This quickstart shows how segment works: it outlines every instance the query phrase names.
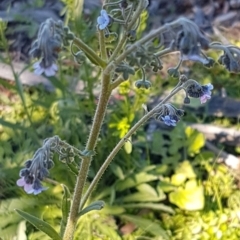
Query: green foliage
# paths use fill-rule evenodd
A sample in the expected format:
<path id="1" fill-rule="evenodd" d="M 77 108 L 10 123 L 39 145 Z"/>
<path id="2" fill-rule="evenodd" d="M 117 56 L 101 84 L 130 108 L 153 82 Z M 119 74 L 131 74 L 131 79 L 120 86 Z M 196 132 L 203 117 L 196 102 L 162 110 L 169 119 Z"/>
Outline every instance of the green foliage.
<path id="1" fill-rule="evenodd" d="M 239 239 L 239 191 L 232 175 L 224 165 L 214 164 L 213 155 L 203 149 L 205 142 L 203 134 L 186 126 L 184 121 L 171 131 L 154 130 L 150 142 L 143 128 L 125 142 L 124 150 L 119 153 L 98 185 L 98 189 L 94 193 L 84 209 L 79 212 L 81 219 L 77 226 L 75 239 L 142 239 L 211 239 Z M 96 92 L 99 87 L 98 79 L 101 71 L 93 66 L 88 61 L 78 69 L 72 63 L 68 66 L 62 64 L 58 78 L 52 76 L 50 80 L 54 87 L 53 92 L 46 92 L 43 86 L 33 87 L 22 86 L 19 80 L 19 75 L 15 74 L 15 85 L 8 84 L 4 80 L 0 81 L 7 93 L 1 93 L 0 126 L 0 221 L 1 238 L 8 239 L 27 237 L 33 240 L 50 238 L 38 230 L 43 231 L 54 239 L 60 239 L 55 229 L 59 230 L 61 237 L 65 228 L 73 190 L 77 174 L 81 163 L 79 159 L 75 159 L 75 164 L 62 164 L 54 157 L 55 164 L 46 183 L 50 188 L 40 196 L 34 197 L 26 195 L 23 191 L 15 186 L 19 170 L 25 160 L 29 159 L 41 144 L 42 140 L 53 135 L 57 135 L 79 149 L 83 149 L 86 142 L 96 104 Z M 135 77 L 130 76 L 130 80 L 122 83 L 110 103 L 107 116 L 98 140 L 96 160 L 91 164 L 88 181 L 91 181 L 111 150 L 139 118 L 145 114 L 141 105 L 146 103 L 152 95 L 161 94 L 165 89 L 163 80 L 160 76 L 154 81 L 160 87 L 153 90 L 132 88 Z M 71 17 L 76 1 L 63 1 L 67 4 L 68 12 L 67 19 L 79 35 L 90 45 L 96 45 L 95 32 L 91 19 L 86 24 Z M 220 68 L 212 71 L 206 78 L 205 71 L 194 73 L 203 76 L 203 83 L 208 77 L 214 81 L 227 83 L 229 76 Z M 119 230 L 121 225 L 132 223 L 136 229 L 131 234 L 122 236 Z M 75 79 L 82 79 L 83 88 L 80 94 L 74 93 Z M 142 21 L 137 35 L 140 36 L 146 27 L 146 11 L 141 15 Z M 226 86 L 231 89 L 232 96 L 236 96 L 239 90 L 230 88 L 232 81 L 237 85 L 235 77 Z M 31 226 L 15 213 L 16 207 L 18 213 L 35 226 Z M 93 156 L 93 151 L 87 153 Z M 2 24 L 0 31 L 2 35 Z M 62 61 L 66 60 L 64 55 Z"/>
<path id="2" fill-rule="evenodd" d="M 61 238 L 58 234 L 49 224 L 44 221 L 29 214 L 23 211 L 16 209 L 16 212 L 21 216 L 32 224 L 41 231 L 48 235 L 51 239 L 56 240 L 61 240 Z"/>

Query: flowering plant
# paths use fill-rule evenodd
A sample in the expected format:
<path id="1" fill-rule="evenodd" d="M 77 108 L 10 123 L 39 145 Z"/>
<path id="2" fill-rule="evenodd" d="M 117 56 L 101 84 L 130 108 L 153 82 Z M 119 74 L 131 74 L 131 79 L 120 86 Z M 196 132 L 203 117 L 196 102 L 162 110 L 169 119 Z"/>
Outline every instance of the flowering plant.
<path id="1" fill-rule="evenodd" d="M 48 189 L 42 185 L 42 181 L 49 175 L 49 170 L 54 166 L 53 155 L 58 154 L 60 162 L 70 165 L 78 173 L 73 196 L 69 195 L 69 190 L 65 186 L 64 203 L 60 234 L 48 224 L 18 209 L 18 213 L 53 239 L 60 239 L 69 240 L 73 239 L 77 223 L 81 216 L 92 210 L 100 210 L 104 204 L 101 200 L 86 206 L 84 206 L 107 168 L 121 148 L 144 123 L 153 117 L 169 126 L 176 126 L 183 116 L 185 112 L 167 101 L 183 89 L 185 96 L 183 102 L 189 105 L 191 98 L 199 98 L 202 104 L 211 98 L 212 84 L 202 85 L 196 81 L 180 74 L 179 70 L 182 62 L 190 60 L 199 62 L 207 67 L 212 67 L 216 61 L 206 55 L 202 50 L 214 49 L 223 51 L 223 55 L 219 59 L 219 63 L 225 66 L 231 72 L 240 72 L 240 49 L 231 45 L 223 45 L 217 42 L 210 43 L 195 23 L 187 19 L 182 18 L 155 29 L 140 39 L 137 39 L 137 30 L 139 25 L 141 13 L 145 10 L 148 4 L 148 0 L 121 0 L 104 3 L 100 15 L 97 19 L 97 26 L 99 45 L 99 54 L 71 32 L 69 28 L 60 21 L 55 21 L 51 19 L 46 20 L 40 27 L 37 38 L 32 45 L 31 52 L 32 57 L 40 59 L 33 66 L 35 74 L 55 75 L 58 69 L 57 62 L 59 53 L 64 46 L 69 46 L 74 57 L 78 63 L 83 64 L 86 58 L 102 70 L 101 79 L 101 90 L 91 129 L 85 148 L 80 150 L 63 141 L 57 136 L 44 140 L 42 147 L 37 150 L 32 159 L 26 161 L 25 166 L 20 172 L 20 179 L 16 181 L 18 186 L 22 187 L 29 194 L 39 194 Z M 136 71 L 140 70 L 143 78 L 135 82 L 135 87 L 149 89 L 152 85 L 150 81 L 146 79 L 145 72 L 150 70 L 155 73 L 162 69 L 162 57 L 176 51 L 180 52 L 180 58 L 176 68 L 168 68 L 168 74 L 179 79 L 178 83 L 168 95 L 148 112 L 136 123 L 130 129 L 109 154 L 84 193 L 84 189 L 90 165 L 94 158 L 98 138 L 103 122 L 110 96 L 115 88 L 125 81 L 130 80 L 130 75 L 134 75 Z M 173 39 L 168 46 L 162 45 L 166 31 L 173 35 Z M 119 25 L 122 30 L 118 33 L 111 31 L 111 25 Z M 115 36 L 113 45 L 106 44 L 111 36 Z M 159 46 L 155 46 L 155 42 L 160 42 Z M 80 164 L 74 161 L 80 159 Z"/>

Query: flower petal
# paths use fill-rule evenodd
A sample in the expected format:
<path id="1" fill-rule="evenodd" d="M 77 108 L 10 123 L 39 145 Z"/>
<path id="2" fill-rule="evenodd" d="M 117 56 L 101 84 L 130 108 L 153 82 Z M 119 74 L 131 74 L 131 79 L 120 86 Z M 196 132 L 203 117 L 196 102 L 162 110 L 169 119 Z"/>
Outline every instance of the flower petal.
<path id="1" fill-rule="evenodd" d="M 24 187 L 25 192 L 29 194 L 32 194 L 34 191 L 32 184 L 25 184 Z"/>
<path id="2" fill-rule="evenodd" d="M 35 69 L 40 67 L 41 68 L 39 60 L 37 63 L 36 61 L 33 65 L 34 70 Z"/>
<path id="3" fill-rule="evenodd" d="M 40 67 L 39 68 L 35 68 L 34 73 L 37 75 L 41 75 L 44 71 L 44 69 Z"/>
<path id="4" fill-rule="evenodd" d="M 55 70 L 51 67 L 49 67 L 45 69 L 44 72 L 46 76 L 51 77 L 49 76 L 54 76 L 55 74 Z"/>
<path id="5" fill-rule="evenodd" d="M 24 177 L 23 177 L 19 179 L 18 179 L 16 183 L 19 187 L 23 187 L 26 183 L 24 179 Z"/>

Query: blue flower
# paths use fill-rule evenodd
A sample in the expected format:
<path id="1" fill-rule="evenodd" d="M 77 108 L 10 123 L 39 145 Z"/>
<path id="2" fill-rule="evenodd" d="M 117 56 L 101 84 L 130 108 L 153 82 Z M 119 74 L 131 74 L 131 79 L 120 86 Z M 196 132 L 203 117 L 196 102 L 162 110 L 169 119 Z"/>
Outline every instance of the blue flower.
<path id="1" fill-rule="evenodd" d="M 43 187 L 41 181 L 49 175 L 49 173 L 48 169 L 50 169 L 54 164 L 51 158 L 50 150 L 46 148 L 41 148 L 36 151 L 34 158 L 25 162 L 25 168 L 21 169 L 19 174 L 20 178 L 16 182 L 19 187 L 23 187 L 26 193 L 36 195 L 47 189 L 46 187 Z"/>
<path id="2" fill-rule="evenodd" d="M 28 181 L 23 177 L 22 177 L 17 181 L 17 185 L 24 188 L 25 192 L 29 194 L 33 194 L 36 195 L 47 189 L 47 188 L 42 186 L 41 182 L 37 179 L 32 182 L 33 183 L 28 183 Z"/>
<path id="3" fill-rule="evenodd" d="M 209 83 L 209 84 L 202 86 L 203 95 L 200 97 L 200 100 L 201 104 L 206 103 L 207 100 L 211 98 L 211 90 L 213 90 L 213 85 Z"/>
<path id="4" fill-rule="evenodd" d="M 97 22 L 100 30 L 102 30 L 106 28 L 109 24 L 110 22 L 110 18 L 106 11 L 107 10 L 102 9 L 104 10 L 101 10 L 101 15 L 97 18 Z"/>
<path id="5" fill-rule="evenodd" d="M 33 64 L 34 72 L 36 75 L 41 75 L 42 73 L 46 73 L 44 74 L 48 77 L 53 76 L 57 73 L 56 72 L 58 69 L 57 65 L 54 63 L 52 63 L 52 65 L 48 67 L 43 67 L 45 66 L 41 63 L 43 62 L 35 62 L 37 63 Z"/>
<path id="6" fill-rule="evenodd" d="M 167 115 L 162 117 L 161 118 L 166 125 L 171 126 L 176 126 L 176 122 L 177 122 L 171 115 Z"/>

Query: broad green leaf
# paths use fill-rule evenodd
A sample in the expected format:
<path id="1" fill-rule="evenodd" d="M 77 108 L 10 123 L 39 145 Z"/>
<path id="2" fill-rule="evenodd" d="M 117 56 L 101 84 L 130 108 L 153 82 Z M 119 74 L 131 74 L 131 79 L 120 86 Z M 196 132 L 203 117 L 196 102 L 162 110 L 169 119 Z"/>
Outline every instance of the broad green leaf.
<path id="1" fill-rule="evenodd" d="M 79 216 L 78 214 L 79 217 L 91 211 L 96 210 L 101 210 L 104 206 L 105 205 L 104 201 L 98 200 L 100 201 L 96 201 L 92 203 L 88 206 L 79 212 Z"/>
<path id="2" fill-rule="evenodd" d="M 187 177 L 182 173 L 175 173 L 177 174 L 173 174 L 171 177 L 171 183 L 176 186 L 180 186 L 181 185 L 186 181 Z"/>
<path id="3" fill-rule="evenodd" d="M 179 188 L 179 189 L 169 194 L 169 198 L 170 202 L 176 205 L 180 208 L 184 210 L 194 211 L 203 209 L 204 205 L 204 191 L 203 186 L 197 186 L 197 184 L 192 184 L 192 181 L 195 181 L 191 179 L 191 183 L 187 184 L 186 184 L 188 188 L 182 189 L 184 188 Z"/>
<path id="4" fill-rule="evenodd" d="M 61 238 L 55 230 L 47 223 L 42 220 L 23 211 L 16 209 L 16 212 L 25 219 L 37 228 L 49 236 L 51 239 L 56 240 L 61 240 Z"/>
<path id="5" fill-rule="evenodd" d="M 163 229 L 160 224 L 161 223 L 154 222 L 150 220 L 146 219 L 143 218 L 138 216 L 133 215 L 129 215 L 125 214 L 120 217 L 128 221 L 133 223 L 139 227 L 144 231 L 151 233 L 152 235 L 160 237 L 160 236 L 165 240 L 169 240 L 169 236 L 167 234 Z"/>
<path id="6" fill-rule="evenodd" d="M 145 172 L 142 172 L 128 176 L 123 180 L 118 182 L 115 187 L 117 191 L 122 191 L 129 188 L 138 186 L 139 184 L 148 182 L 153 181 L 159 178 L 158 177 L 158 176 L 151 174 L 149 174 Z"/>
<path id="7" fill-rule="evenodd" d="M 190 162 L 189 161 L 185 161 L 181 163 L 180 163 L 178 168 L 177 168 L 175 172 L 177 173 L 175 174 L 181 174 L 185 175 L 185 177 L 189 179 L 194 178 L 196 178 L 196 175 L 192 166 Z"/>
<path id="8" fill-rule="evenodd" d="M 63 184 L 60 185 L 62 186 L 64 193 L 63 192 L 62 207 L 62 217 L 61 222 L 60 235 L 63 236 L 67 222 L 67 220 L 71 205 L 71 195 L 68 188 Z"/>
<path id="9" fill-rule="evenodd" d="M 196 130 L 192 129 L 191 127 L 187 127 L 185 130 L 185 132 L 188 138 L 187 142 L 188 144 L 188 148 L 187 150 L 189 155 L 194 155 L 198 153 L 199 153 L 200 149 L 204 146 L 205 142 L 204 135 Z"/>

